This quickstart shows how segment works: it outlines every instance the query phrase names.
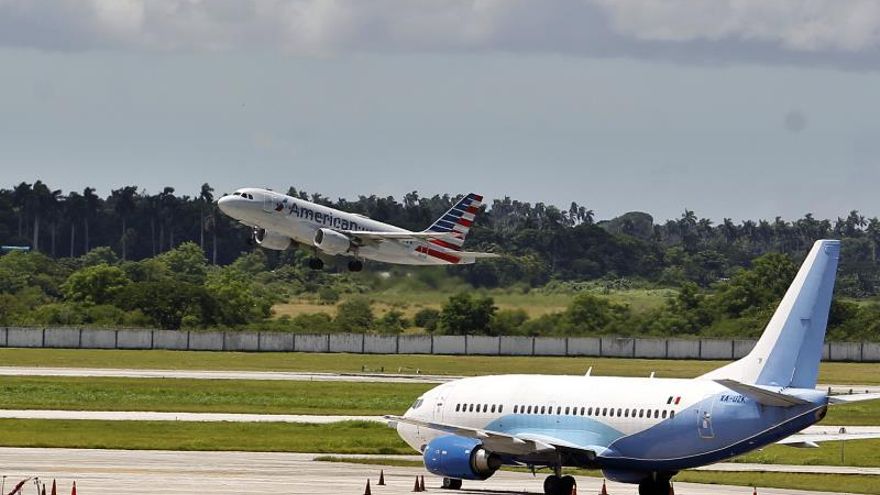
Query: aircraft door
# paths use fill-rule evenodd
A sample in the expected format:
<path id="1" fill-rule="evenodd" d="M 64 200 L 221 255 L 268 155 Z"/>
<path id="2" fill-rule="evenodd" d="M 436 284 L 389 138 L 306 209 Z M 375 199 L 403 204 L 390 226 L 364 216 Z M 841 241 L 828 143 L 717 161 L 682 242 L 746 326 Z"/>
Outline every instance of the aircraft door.
<path id="1" fill-rule="evenodd" d="M 698 431 L 701 438 L 706 439 L 714 438 L 714 431 L 712 417 L 713 410 L 716 399 L 716 395 L 709 395 L 701 402 L 698 411 Z"/>
<path id="2" fill-rule="evenodd" d="M 449 384 L 439 389 L 433 408 L 433 420 L 437 422 L 443 422 L 444 408 L 448 398 L 450 397 L 450 393 L 454 385 Z"/>
<path id="3" fill-rule="evenodd" d="M 279 206 L 282 205 L 282 196 L 270 192 L 264 193 L 263 204 L 263 211 L 270 212 L 277 211 Z"/>

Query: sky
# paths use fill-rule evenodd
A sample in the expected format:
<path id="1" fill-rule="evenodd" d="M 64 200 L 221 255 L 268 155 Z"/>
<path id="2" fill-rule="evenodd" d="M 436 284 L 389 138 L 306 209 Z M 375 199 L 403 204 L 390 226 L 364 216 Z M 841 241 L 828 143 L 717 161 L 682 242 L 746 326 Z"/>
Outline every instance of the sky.
<path id="1" fill-rule="evenodd" d="M 167 185 L 192 196 L 205 181 L 222 194 L 246 185 L 286 190 L 289 186 L 335 198 L 374 194 L 398 197 L 415 190 L 424 195 L 473 192 L 567 207 L 573 201 L 594 210 L 600 220 L 635 210 L 650 212 L 657 221 L 678 217 L 686 208 L 713 219 L 798 218 L 808 211 L 821 218 L 836 218 L 856 209 L 869 216 L 880 215 L 877 191 L 880 179 L 880 2 L 848 0 L 627 0 L 43 0 L 0 0 L 0 188 L 38 179 L 65 191 L 94 186 L 101 195 L 124 185 L 136 185 L 153 194 Z"/>

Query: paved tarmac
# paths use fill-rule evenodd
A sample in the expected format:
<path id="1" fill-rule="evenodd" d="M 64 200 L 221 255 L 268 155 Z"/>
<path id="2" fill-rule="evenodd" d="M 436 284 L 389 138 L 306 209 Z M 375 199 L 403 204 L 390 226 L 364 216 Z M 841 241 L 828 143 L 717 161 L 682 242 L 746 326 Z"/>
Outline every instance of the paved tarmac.
<path id="1" fill-rule="evenodd" d="M 0 448 L 0 475 L 5 475 L 5 490 L 10 490 L 14 483 L 29 476 L 36 476 L 50 484 L 52 479 L 58 479 L 60 493 L 69 493 L 71 482 L 76 481 L 79 495 L 173 495 L 205 494 L 220 495 L 252 493 L 334 495 L 359 495 L 363 493 L 367 478 L 371 480 L 372 493 L 376 495 L 402 495 L 411 493 L 416 475 L 425 475 L 428 492 L 439 492 L 439 479 L 425 472 L 424 468 L 412 468 L 313 461 L 315 454 L 252 453 L 242 452 L 189 452 Z M 501 472 L 484 482 L 465 481 L 463 490 L 456 493 L 502 495 L 542 494 L 543 474 Z M 675 483 L 675 493 L 693 495 L 750 495 L 753 488 L 682 483 Z M 578 493 L 598 493 L 603 480 L 587 477 L 578 477 Z M 607 488 L 610 495 L 633 495 L 637 493 L 637 486 L 609 482 Z M 769 489 L 759 487 L 757 492 L 763 495 L 814 495 L 827 492 Z M 376 486 L 380 469 L 384 469 L 386 486 Z M 35 493 L 34 485 L 28 484 L 24 495 Z"/>
<path id="2" fill-rule="evenodd" d="M 274 422 L 324 424 L 345 421 L 366 421 L 382 423 L 388 423 L 380 416 L 308 415 L 258 414 L 232 413 L 200 413 L 178 412 L 124 411 L 93 411 L 59 410 L 22 410 L 0 409 L 0 419 L 39 419 L 74 420 L 131 421 L 173 421 L 196 422 Z"/>

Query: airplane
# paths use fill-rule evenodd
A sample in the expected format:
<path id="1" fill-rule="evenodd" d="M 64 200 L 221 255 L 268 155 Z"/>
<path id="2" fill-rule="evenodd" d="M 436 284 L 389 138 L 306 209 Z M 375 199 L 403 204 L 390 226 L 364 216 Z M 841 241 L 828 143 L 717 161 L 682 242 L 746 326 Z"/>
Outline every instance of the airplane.
<path id="1" fill-rule="evenodd" d="M 829 406 L 880 398 L 880 394 L 831 395 L 815 389 L 841 245 L 837 240 L 817 240 L 753 350 L 743 358 L 693 379 L 618 377 L 544 375 L 526 374 L 471 377 L 444 383 L 421 395 L 402 416 L 384 416 L 405 442 L 421 453 L 427 470 L 443 478 L 443 488 L 459 489 L 463 480 L 486 480 L 503 465 L 552 468 L 553 473 L 544 480 L 545 495 L 569 495 L 577 481 L 571 476 L 562 476 L 562 467 L 600 468 L 608 479 L 638 485 L 639 495 L 667 495 L 671 478 L 680 471 L 725 460 L 775 443 L 800 448 L 817 447 L 820 441 L 878 438 L 880 434 L 841 433 L 814 435 L 797 432 L 824 419 Z"/>
<path id="2" fill-rule="evenodd" d="M 263 248 L 284 251 L 296 242 L 331 255 L 340 255 L 352 257 L 348 264 L 349 271 L 362 271 L 364 259 L 396 264 L 425 265 L 472 264 L 476 259 L 498 257 L 493 253 L 464 251 L 462 246 L 482 203 L 482 196 L 472 193 L 465 196 L 424 231 L 415 232 L 374 220 L 359 214 L 345 212 L 265 189 L 255 188 L 242 188 L 217 200 L 218 207 L 227 215 L 253 228 L 253 239 Z M 309 261 L 310 269 L 323 269 L 323 261 L 315 255 Z"/>

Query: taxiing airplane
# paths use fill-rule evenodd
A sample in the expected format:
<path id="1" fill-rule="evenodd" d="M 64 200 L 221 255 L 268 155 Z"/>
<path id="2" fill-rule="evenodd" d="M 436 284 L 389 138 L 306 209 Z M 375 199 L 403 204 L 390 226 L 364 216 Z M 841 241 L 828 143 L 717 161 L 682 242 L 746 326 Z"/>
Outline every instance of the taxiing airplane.
<path id="1" fill-rule="evenodd" d="M 839 240 L 817 240 L 754 349 L 746 357 L 694 379 L 610 377 L 540 375 L 507 375 L 466 378 L 442 384 L 419 397 L 403 416 L 385 416 L 409 445 L 422 453 L 427 470 L 444 478 L 444 488 L 460 488 L 462 479 L 485 480 L 503 465 L 553 468 L 554 473 L 545 479 L 544 490 L 547 495 L 568 495 L 575 484 L 574 477 L 561 475 L 564 465 L 602 469 L 608 479 L 639 485 L 640 495 L 668 495 L 671 478 L 679 471 L 724 460 L 776 443 L 796 447 L 817 447 L 821 441 L 879 437 L 874 434 L 839 434 L 813 435 L 797 433 L 823 419 L 830 405 L 880 398 L 880 394 L 830 395 L 815 388 L 839 256 Z"/>
<path id="2" fill-rule="evenodd" d="M 463 251 L 462 246 L 482 203 L 482 196 L 469 193 L 424 231 L 414 232 L 368 218 L 358 214 L 345 212 L 265 189 L 245 188 L 218 199 L 218 207 L 226 214 L 253 228 L 255 241 L 264 248 L 284 251 L 295 242 L 314 248 L 330 255 L 342 255 L 354 258 L 347 264 L 350 271 L 360 271 L 363 267 L 362 259 L 366 259 L 394 264 L 423 265 L 472 264 L 479 258 L 497 257 L 494 253 Z M 323 269 L 323 261 L 316 256 L 309 260 L 310 268 Z"/>

